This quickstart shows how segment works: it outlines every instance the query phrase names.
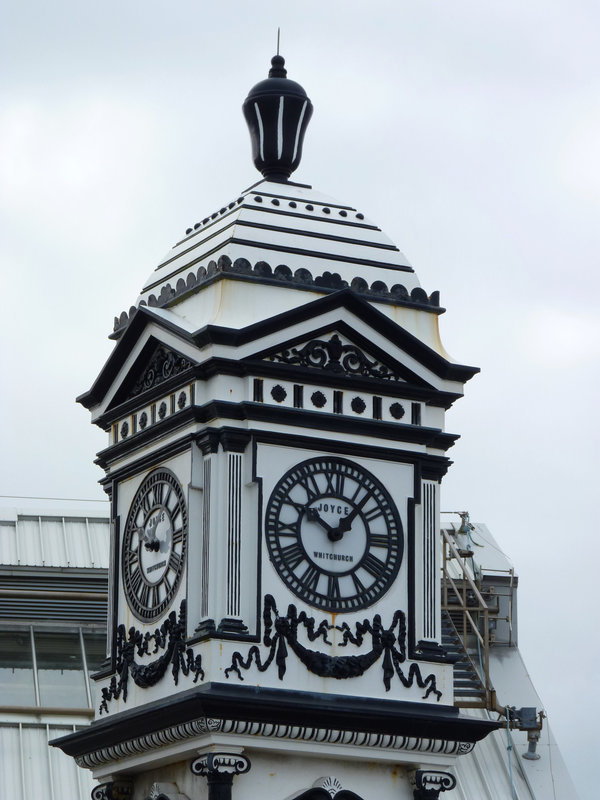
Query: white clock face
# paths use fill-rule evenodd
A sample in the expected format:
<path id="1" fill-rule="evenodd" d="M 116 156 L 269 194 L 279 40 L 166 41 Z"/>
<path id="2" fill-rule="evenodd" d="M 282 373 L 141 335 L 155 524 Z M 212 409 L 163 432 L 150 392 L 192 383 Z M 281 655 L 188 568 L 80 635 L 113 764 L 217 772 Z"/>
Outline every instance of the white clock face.
<path id="1" fill-rule="evenodd" d="M 123 534 L 122 555 L 122 570 L 123 584 L 129 607 L 138 619 L 145 621 L 153 621 L 162 615 L 169 606 L 177 591 L 182 577 L 186 553 L 188 520 L 185 499 L 180 483 L 174 474 L 162 467 L 149 474 L 138 489 L 131 506 Z"/>
<path id="2" fill-rule="evenodd" d="M 373 604 L 390 588 L 396 577 L 402 560 L 403 542 L 402 527 L 397 509 L 389 493 L 376 477 L 360 466 L 348 460 L 325 456 L 304 461 L 286 473 L 276 485 L 267 504 L 265 528 L 270 557 L 280 577 L 296 595 L 311 605 L 336 613 L 355 611 Z"/>

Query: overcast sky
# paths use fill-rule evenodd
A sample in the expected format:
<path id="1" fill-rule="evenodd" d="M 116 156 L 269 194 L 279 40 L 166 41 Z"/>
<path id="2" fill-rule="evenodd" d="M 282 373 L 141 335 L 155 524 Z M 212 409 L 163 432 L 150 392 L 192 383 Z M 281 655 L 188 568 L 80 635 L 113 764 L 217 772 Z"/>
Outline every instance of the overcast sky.
<path id="1" fill-rule="evenodd" d="M 336 0 L 299 2 L 121 1 L 4 2 L 0 35 L 0 262 L 2 266 L 2 453 L 0 494 L 100 499 L 94 455 L 106 442 L 73 399 L 89 387 L 109 353 L 113 317 L 132 304 L 156 263 L 189 226 L 223 205 L 257 180 L 240 106 L 252 84 L 266 76 L 279 25 L 289 76 L 304 85 L 315 107 L 297 179 L 358 208 L 378 223 L 411 260 L 426 291 L 441 290 L 443 342 L 455 359 L 483 368 L 448 417 L 448 429 L 463 436 L 450 453 L 455 463 L 443 485 L 443 508 L 470 511 L 472 519 L 487 523 L 519 572 L 520 646 L 582 797 L 597 789 L 599 642 L 597 576 L 598 373 L 600 325 L 597 309 L 600 238 L 600 5 L 592 0 L 510 0 L 503 2 L 422 0 L 364 3 Z"/>

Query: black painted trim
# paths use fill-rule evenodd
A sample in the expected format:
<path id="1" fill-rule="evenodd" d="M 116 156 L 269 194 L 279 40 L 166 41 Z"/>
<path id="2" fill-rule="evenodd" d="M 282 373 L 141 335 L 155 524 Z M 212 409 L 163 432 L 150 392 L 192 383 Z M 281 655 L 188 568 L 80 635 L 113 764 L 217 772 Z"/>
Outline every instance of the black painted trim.
<path id="1" fill-rule="evenodd" d="M 137 433 L 135 437 L 128 437 L 98 452 L 95 463 L 104 468 L 112 461 L 128 453 L 162 438 L 167 434 L 177 430 L 196 420 L 198 407 L 188 406 L 179 412 L 163 419 Z"/>
<path id="2" fill-rule="evenodd" d="M 431 394 L 436 393 L 436 389 L 404 364 L 383 350 L 362 334 L 355 330 L 345 321 L 341 320 L 334 325 L 323 325 L 308 334 L 304 333 L 265 349 L 244 360 L 250 362 L 261 362 L 271 356 L 331 333 L 341 334 L 366 355 L 387 367 L 395 374 L 411 385 L 429 390 Z M 362 378 L 367 385 L 387 388 L 388 394 L 390 385 L 394 387 L 394 395 L 400 392 L 404 385 L 403 381 L 398 381 L 344 374 L 340 378 L 354 387 L 356 378 Z M 294 372 L 301 370 L 307 377 L 319 372 L 318 368 L 313 368 L 269 362 L 275 363 L 279 366 L 286 366 Z M 327 377 L 335 377 L 332 373 L 324 369 L 323 374 Z"/>
<path id="3" fill-rule="evenodd" d="M 337 453 L 359 458 L 369 455 L 378 459 L 422 465 L 424 474 L 427 478 L 440 481 L 453 462 L 446 456 L 436 455 L 401 449 L 363 443 L 355 443 L 344 440 L 332 440 L 308 435 L 274 432 L 248 428 L 238 429 L 250 435 L 257 441 L 285 446 L 306 448 L 326 452 Z M 188 448 L 193 440 L 200 441 L 203 436 L 210 436 L 211 442 L 216 441 L 220 430 L 231 429 L 228 425 L 206 431 L 186 434 L 182 439 L 159 448 L 151 453 L 138 459 L 124 467 L 112 472 L 111 476 L 99 480 L 102 485 L 108 484 L 112 479 L 121 480 L 136 474 L 143 469 L 151 469 L 163 460 L 178 454 Z M 113 458 L 110 447 L 99 453 L 95 462 L 100 466 L 108 467 Z M 415 497 L 420 490 L 420 482 L 415 488 Z M 290 409 L 290 412 L 300 413 L 299 409 Z M 159 434 L 155 439 L 160 440 L 163 434 Z"/>
<path id="4" fill-rule="evenodd" d="M 273 198 L 290 200 L 304 205 L 309 204 L 316 206 L 334 208 L 340 210 L 351 211 L 356 213 L 357 209 L 348 205 L 317 201 L 313 199 L 301 199 L 297 197 L 273 193 L 265 191 L 252 191 L 252 194 Z M 305 188 L 312 189 L 312 185 L 296 184 L 291 184 Z M 256 186 L 260 185 L 262 181 L 249 188 L 253 189 Z M 248 195 L 250 194 L 250 190 L 248 190 Z"/>
<path id="5" fill-rule="evenodd" d="M 411 266 L 392 263 L 369 259 L 363 259 L 350 256 L 345 256 L 338 254 L 292 247 L 288 247 L 273 243 L 255 241 L 232 237 L 227 244 L 236 244 L 262 251 L 266 250 L 303 256 L 310 258 L 314 258 L 356 265 L 376 267 L 389 270 L 414 274 L 414 270 Z"/>
<path id="6" fill-rule="evenodd" d="M 307 230 L 308 229 L 297 229 L 246 220 L 238 220 L 235 225 L 266 230 L 274 232 L 314 238 L 345 244 L 356 245 L 394 252 L 399 252 L 399 248 L 392 244 L 388 244 L 362 239 L 353 238 L 332 234 Z M 337 223 L 337 218 L 327 220 L 332 223 Z M 321 219 L 314 217 L 310 219 Z"/>
<path id="7" fill-rule="evenodd" d="M 231 245 L 239 245 L 261 251 L 265 250 L 303 256 L 307 258 L 374 267 L 405 273 L 415 274 L 412 266 L 370 259 L 359 258 L 321 251 L 287 246 L 277 243 L 262 242 L 229 236 L 191 260 L 187 263 L 168 273 L 157 280 L 144 286 L 141 292 L 144 294 L 164 284 L 182 272 L 192 270 L 205 261 L 209 260 L 218 252 Z M 206 242 L 222 231 L 216 231 L 212 236 L 207 237 Z M 232 223 L 233 227 L 238 227 L 236 223 Z"/>
<path id="8" fill-rule="evenodd" d="M 194 440 L 194 435 L 190 433 L 177 440 L 160 447 L 148 454 L 144 455 L 123 467 L 111 471 L 110 475 L 100 479 L 99 484 L 103 485 L 113 480 L 118 481 L 137 475 L 144 470 L 148 470 L 161 465 L 164 460 L 171 458 L 190 448 L 191 444 Z M 99 453 L 94 463 L 107 470 L 113 460 L 111 452 L 109 458 L 105 458 L 109 448 Z M 116 455 L 117 460 L 122 456 Z"/>
<path id="9" fill-rule="evenodd" d="M 356 444 L 343 440 L 330 440 L 317 437 L 258 430 L 249 430 L 255 443 L 272 444 L 292 448 L 315 450 L 321 452 L 340 454 L 345 454 L 349 457 L 362 458 L 369 458 L 410 464 L 415 466 L 415 483 L 413 490 L 416 501 L 420 503 L 421 474 L 420 470 L 427 471 L 435 479 L 440 480 L 446 474 L 448 467 L 453 463 L 445 456 L 439 456 L 398 449 L 394 449 L 376 445 Z"/>
<path id="10" fill-rule="evenodd" d="M 191 242 L 195 237 L 210 229 L 219 222 L 237 211 L 244 209 L 262 214 L 270 214 L 311 221 L 320 223 L 341 225 L 361 229 L 382 232 L 376 224 L 362 222 L 359 220 L 317 215 L 306 213 L 301 213 L 296 210 L 283 208 L 276 208 L 264 205 L 248 202 L 246 197 L 244 201 L 219 218 L 213 220 L 177 242 L 173 246 L 173 250 L 187 242 Z M 269 195 L 257 192 L 252 194 L 260 194 L 265 197 L 278 197 L 278 199 L 304 203 L 296 198 L 285 196 Z M 345 206 L 330 204 L 326 207 L 333 209 L 356 213 L 356 209 Z M 158 271 L 165 264 L 173 259 L 168 259 L 157 266 L 154 271 Z M 179 255 L 184 255 L 188 250 L 184 250 Z"/>
<path id="11" fill-rule="evenodd" d="M 446 450 L 453 446 L 459 436 L 442 432 L 438 429 L 377 420 L 360 419 L 353 416 L 341 416 L 340 413 L 317 412 L 306 409 L 274 407 L 270 405 L 245 402 L 237 404 L 216 401 L 198 409 L 197 420 L 203 422 L 215 418 L 245 419 L 304 427 L 348 434 L 355 434 L 383 438 L 395 441 L 416 443 L 432 446 L 437 449 Z"/>
<path id="12" fill-rule="evenodd" d="M 107 422 L 129 414 L 143 406 L 149 405 L 154 401 L 176 391 L 193 380 L 197 369 L 195 365 L 140 393 L 132 398 L 128 396 L 131 388 L 139 377 L 142 366 L 147 366 L 149 357 L 157 346 L 172 349 L 163 342 L 151 336 L 132 366 L 126 378 L 115 394 L 101 418 Z M 180 357 L 189 361 L 189 358 L 173 350 Z M 171 403 L 171 413 L 173 413 L 174 402 L 172 398 Z"/>
<path id="13" fill-rule="evenodd" d="M 398 382 L 356 375 L 343 375 L 316 369 L 267 361 L 256 361 L 234 362 L 216 359 L 212 359 L 197 370 L 196 376 L 211 377 L 208 372 L 216 374 L 257 375 L 275 380 L 288 380 L 295 383 L 301 383 L 344 389 L 351 392 L 375 393 L 389 398 L 418 399 L 429 406 L 449 409 L 457 399 L 462 398 L 462 394 L 439 391 L 425 384 L 419 386 L 409 382 Z"/>
<path id="14" fill-rule="evenodd" d="M 250 420 L 355 435 L 370 436 L 398 442 L 407 442 L 426 445 L 439 450 L 449 450 L 460 436 L 424 426 L 413 426 L 405 423 L 366 419 L 332 413 L 289 407 L 279 407 L 269 404 L 246 401 L 239 403 L 224 401 L 212 401 L 202 406 L 190 406 L 137 434 L 107 447 L 98 453 L 95 463 L 104 468 L 126 453 L 161 439 L 164 435 L 193 423 L 206 423 L 213 420 Z"/>
<path id="15" fill-rule="evenodd" d="M 407 553 L 408 573 L 407 577 L 408 605 L 407 643 L 408 649 L 409 659 L 415 659 L 415 628 L 416 624 L 415 609 L 415 585 L 416 553 L 415 508 L 421 499 L 419 490 L 419 498 L 408 498 L 407 505 L 407 514 L 408 518 L 407 531 Z"/>
<path id="16" fill-rule="evenodd" d="M 234 685 L 211 682 L 93 723 L 82 730 L 53 740 L 51 744 L 71 756 L 76 757 L 169 727 L 182 724 L 203 717 L 343 730 L 469 742 L 476 742 L 503 726 L 501 722 L 461 715 L 455 707 L 374 698 Z"/>
<path id="17" fill-rule="evenodd" d="M 147 306 L 138 307 L 90 390 L 78 396 L 77 401 L 89 409 L 102 400 L 145 327 L 150 323 L 174 333 L 183 341 L 202 347 L 214 343 L 236 347 L 278 332 L 332 310 L 343 309 L 349 311 L 417 360 L 439 377 L 464 383 L 479 372 L 479 368 L 451 363 L 360 297 L 352 289 L 342 289 L 288 311 L 276 315 L 238 330 L 209 324 L 191 335 L 172 321 L 159 317 Z"/>
<path id="18" fill-rule="evenodd" d="M 332 223 L 362 229 L 382 232 L 381 228 L 373 223 L 368 223 L 355 219 L 341 218 L 338 216 L 331 217 L 326 215 L 322 216 L 312 213 L 303 213 L 297 210 L 276 208 L 243 203 L 243 207 L 252 210 L 258 211 L 262 213 L 276 214 L 299 219 L 304 219 L 321 223 L 331 224 Z M 322 204 L 323 207 L 327 207 L 339 211 L 343 210 L 347 212 L 356 214 L 356 209 L 345 206 L 341 206 L 332 204 Z M 305 201 L 300 201 L 296 198 L 279 196 L 279 199 L 290 200 L 301 205 L 306 205 Z M 265 197 L 270 197 L 275 196 L 261 193 Z M 312 205 L 316 205 L 313 201 Z"/>
<path id="19" fill-rule="evenodd" d="M 479 367 L 471 367 L 450 362 L 371 305 L 367 300 L 360 297 L 351 289 L 347 288 L 335 292 L 290 310 L 253 324 L 239 330 L 212 325 L 208 325 L 193 334 L 193 341 L 200 346 L 217 343 L 235 347 L 287 329 L 291 326 L 308 320 L 330 311 L 342 308 L 352 313 L 383 336 L 387 337 L 391 343 L 403 350 L 413 357 L 439 377 L 464 383 L 480 371 Z"/>

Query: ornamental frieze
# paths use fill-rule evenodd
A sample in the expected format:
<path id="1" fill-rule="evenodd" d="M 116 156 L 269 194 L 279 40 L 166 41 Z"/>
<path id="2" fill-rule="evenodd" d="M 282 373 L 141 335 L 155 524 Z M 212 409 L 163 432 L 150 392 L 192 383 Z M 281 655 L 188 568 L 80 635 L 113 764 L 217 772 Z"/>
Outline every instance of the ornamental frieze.
<path id="1" fill-rule="evenodd" d="M 400 376 L 387 366 L 378 361 L 370 359 L 361 349 L 350 343 L 343 343 L 338 334 L 333 334 L 328 340 L 320 339 L 314 339 L 300 346 L 287 348 L 268 357 L 271 361 L 289 365 L 325 370 L 334 374 L 342 374 L 348 376 L 357 376 L 373 378 L 383 380 L 397 381 L 401 380 Z"/>
<path id="2" fill-rule="evenodd" d="M 373 619 L 355 623 L 354 630 L 347 623 L 332 625 L 324 619 L 319 623 L 303 611 L 299 613 L 294 605 L 290 604 L 286 615 L 280 615 L 272 595 L 265 595 L 263 611 L 264 632 L 262 642 L 266 651 L 255 645 L 251 646 L 245 656 L 239 650 L 233 653 L 230 666 L 224 671 L 227 678 L 234 672 L 241 681 L 243 672 L 254 666 L 260 672 L 266 672 L 274 662 L 277 668 L 279 680 L 283 680 L 291 650 L 309 671 L 321 677 L 347 679 L 361 676 L 381 659 L 381 678 L 386 690 L 390 690 L 393 678 L 397 678 L 406 689 L 415 685 L 424 690 L 423 700 L 433 693 L 439 702 L 443 693 L 438 690 L 434 673 L 423 677 L 418 664 L 412 663 L 406 672 L 402 666 L 406 659 L 406 618 L 404 612 L 397 610 L 394 614 L 390 625 L 386 628 L 377 614 Z M 342 634 L 337 647 L 355 646 L 360 648 L 370 637 L 371 649 L 358 655 L 353 654 L 333 656 L 318 650 L 307 647 L 299 641 L 299 629 L 311 643 L 319 639 L 321 643 L 332 646 L 328 633 L 334 629 Z"/>

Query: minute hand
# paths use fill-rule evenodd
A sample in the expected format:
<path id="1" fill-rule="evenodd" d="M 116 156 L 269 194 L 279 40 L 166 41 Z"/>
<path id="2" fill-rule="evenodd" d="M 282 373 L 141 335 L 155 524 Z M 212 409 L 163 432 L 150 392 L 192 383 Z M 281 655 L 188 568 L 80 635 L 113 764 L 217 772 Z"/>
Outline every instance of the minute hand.
<path id="1" fill-rule="evenodd" d="M 336 533 L 338 539 L 342 537 L 344 533 L 348 532 L 351 528 L 353 520 L 358 514 L 369 499 L 370 495 L 368 493 L 357 505 L 350 514 L 340 519 L 338 526 L 332 533 Z"/>

